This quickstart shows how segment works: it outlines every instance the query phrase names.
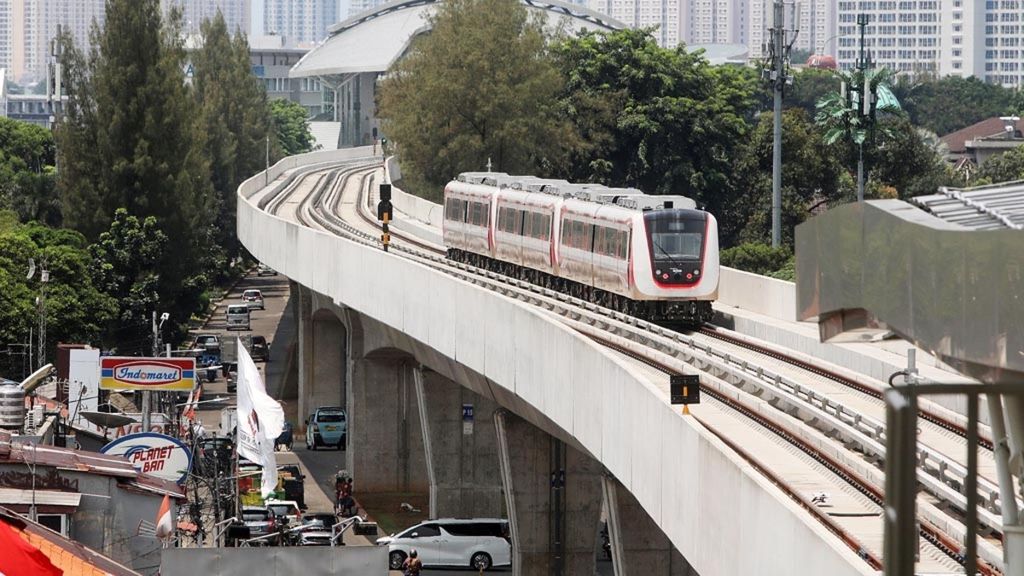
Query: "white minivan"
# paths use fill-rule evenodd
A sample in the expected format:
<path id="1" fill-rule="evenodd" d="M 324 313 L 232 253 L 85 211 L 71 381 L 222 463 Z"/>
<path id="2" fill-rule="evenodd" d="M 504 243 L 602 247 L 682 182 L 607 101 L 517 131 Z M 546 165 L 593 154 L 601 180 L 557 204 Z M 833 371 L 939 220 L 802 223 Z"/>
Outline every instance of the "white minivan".
<path id="1" fill-rule="evenodd" d="M 424 566 L 470 567 L 475 570 L 486 570 L 494 566 L 507 566 L 511 564 L 511 542 L 507 519 L 461 519 L 449 518 L 425 521 L 398 534 L 377 539 L 377 544 L 389 546 L 389 565 L 391 569 L 400 569 L 411 550 L 415 549 Z"/>
<path id="2" fill-rule="evenodd" d="M 226 328 L 229 330 L 250 330 L 250 316 L 249 307 L 245 304 L 232 304 L 227 307 L 226 318 Z"/>

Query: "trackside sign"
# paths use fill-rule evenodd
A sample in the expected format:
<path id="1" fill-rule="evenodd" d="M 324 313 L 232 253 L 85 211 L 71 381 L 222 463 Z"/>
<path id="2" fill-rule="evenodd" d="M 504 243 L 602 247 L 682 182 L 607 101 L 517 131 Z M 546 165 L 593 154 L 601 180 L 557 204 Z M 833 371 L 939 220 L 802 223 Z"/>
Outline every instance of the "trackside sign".
<path id="1" fill-rule="evenodd" d="M 100 357 L 100 388 L 108 390 L 167 390 L 190 391 L 194 387 L 195 369 L 195 358 Z"/>

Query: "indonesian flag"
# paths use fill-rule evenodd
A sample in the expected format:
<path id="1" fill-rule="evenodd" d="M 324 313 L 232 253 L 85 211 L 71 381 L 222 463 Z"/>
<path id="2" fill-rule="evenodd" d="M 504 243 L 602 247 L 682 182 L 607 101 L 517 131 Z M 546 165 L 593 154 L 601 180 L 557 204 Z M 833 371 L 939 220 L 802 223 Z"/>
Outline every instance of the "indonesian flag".
<path id="1" fill-rule="evenodd" d="M 26 540 L 14 529 L 4 521 L 0 519 L 0 552 L 0 574 L 7 576 L 61 576 L 64 572 L 55 566 L 43 552 Z"/>
<path id="2" fill-rule="evenodd" d="M 183 417 L 192 422 L 195 418 L 195 412 L 196 406 L 201 396 L 202 384 L 200 384 L 191 391 L 183 411 Z"/>
<path id="3" fill-rule="evenodd" d="M 262 467 L 261 494 L 265 499 L 276 489 L 277 479 L 277 471 L 274 444 L 284 427 L 284 414 L 281 405 L 266 393 L 265 386 L 255 364 L 239 338 L 237 344 L 238 387 L 237 406 L 238 421 L 236 446 L 239 454 Z"/>
<path id="4" fill-rule="evenodd" d="M 174 533 L 174 526 L 171 514 L 171 510 L 169 496 L 165 494 L 156 518 L 156 526 L 155 533 L 157 537 L 162 540 L 170 538 Z"/>

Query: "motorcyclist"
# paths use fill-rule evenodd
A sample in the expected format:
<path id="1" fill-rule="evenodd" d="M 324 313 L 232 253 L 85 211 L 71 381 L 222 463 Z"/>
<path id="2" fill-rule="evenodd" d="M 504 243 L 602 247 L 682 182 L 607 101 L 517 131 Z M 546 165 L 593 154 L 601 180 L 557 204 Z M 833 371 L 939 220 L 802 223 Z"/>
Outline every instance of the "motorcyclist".
<path id="1" fill-rule="evenodd" d="M 410 552 L 409 556 L 403 563 L 403 571 L 404 576 L 419 576 L 422 567 L 422 563 L 418 557 L 418 552 L 413 548 Z"/>

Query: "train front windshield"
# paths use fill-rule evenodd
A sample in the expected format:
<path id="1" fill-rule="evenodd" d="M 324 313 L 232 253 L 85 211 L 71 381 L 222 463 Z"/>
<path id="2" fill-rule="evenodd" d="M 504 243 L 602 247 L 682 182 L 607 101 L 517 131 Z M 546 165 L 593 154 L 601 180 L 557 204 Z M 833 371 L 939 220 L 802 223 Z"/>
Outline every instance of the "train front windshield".
<path id="1" fill-rule="evenodd" d="M 691 210 L 662 210 L 647 213 L 644 217 L 654 277 L 660 283 L 683 284 L 691 284 L 699 281 L 702 268 L 703 246 L 706 228 L 706 218 L 703 213 Z"/>

